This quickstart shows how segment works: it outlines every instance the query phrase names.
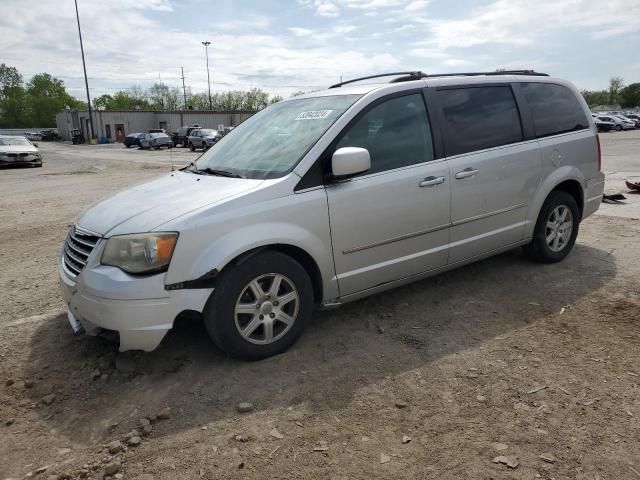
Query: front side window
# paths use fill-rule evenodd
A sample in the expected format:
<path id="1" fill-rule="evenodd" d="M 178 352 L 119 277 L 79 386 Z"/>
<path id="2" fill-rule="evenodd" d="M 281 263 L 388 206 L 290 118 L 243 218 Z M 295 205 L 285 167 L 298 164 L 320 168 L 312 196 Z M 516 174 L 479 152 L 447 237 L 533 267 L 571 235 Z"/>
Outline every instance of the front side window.
<path id="1" fill-rule="evenodd" d="M 523 134 L 518 109 L 510 86 L 488 86 L 482 87 L 448 89 L 438 91 L 438 97 L 443 109 L 445 125 L 446 154 L 450 156 L 514 143 L 523 140 Z"/>
<path id="2" fill-rule="evenodd" d="M 380 172 L 433 160 L 434 156 L 428 117 L 422 96 L 418 93 L 390 99 L 372 108 L 353 124 L 338 143 L 336 149 L 344 147 L 359 147 L 368 149 L 371 159 L 371 169 L 364 174 Z"/>
<path id="3" fill-rule="evenodd" d="M 197 170 L 217 170 L 243 177 L 263 179 L 280 177 L 291 171 L 307 152 L 327 130 L 362 95 L 335 95 L 291 100 L 278 103 L 267 107 L 243 122 L 217 142 L 194 163 Z"/>
<path id="4" fill-rule="evenodd" d="M 589 127 L 586 115 L 580 103 L 572 91 L 561 84 L 542 83 L 522 83 L 521 87 L 530 109 L 533 119 L 537 138 L 563 133 L 585 129 Z"/>

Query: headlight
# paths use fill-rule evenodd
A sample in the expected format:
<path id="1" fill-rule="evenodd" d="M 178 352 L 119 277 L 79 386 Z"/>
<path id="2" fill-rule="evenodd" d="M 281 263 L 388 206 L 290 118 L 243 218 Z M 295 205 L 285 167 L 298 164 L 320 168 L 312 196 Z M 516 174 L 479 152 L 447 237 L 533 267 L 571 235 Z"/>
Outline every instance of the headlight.
<path id="1" fill-rule="evenodd" d="M 109 265 L 117 267 L 128 273 L 137 274 L 159 273 L 167 270 L 178 238 L 178 233 L 174 232 L 167 233 L 155 233 L 114 236 L 109 238 L 101 259 L 102 265 Z"/>

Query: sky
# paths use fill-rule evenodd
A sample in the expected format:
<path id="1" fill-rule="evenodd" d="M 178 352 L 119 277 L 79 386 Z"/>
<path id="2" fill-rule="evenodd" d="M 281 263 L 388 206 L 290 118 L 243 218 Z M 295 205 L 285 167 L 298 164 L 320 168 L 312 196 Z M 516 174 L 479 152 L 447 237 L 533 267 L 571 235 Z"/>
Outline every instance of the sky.
<path id="1" fill-rule="evenodd" d="M 139 85 L 146 88 L 159 80 L 170 86 L 182 87 L 180 67 L 184 67 L 185 83 L 195 92 L 207 90 L 204 41 L 210 41 L 209 58 L 213 92 L 257 87 L 286 97 L 296 91 L 321 89 L 342 79 L 393 71 L 416 70 L 432 73 L 530 68 L 573 81 L 581 89 L 603 89 L 611 76 L 622 76 L 627 84 L 640 81 L 640 0 L 234 0 L 78 0 L 91 97 Z M 27 80 L 35 73 L 47 72 L 63 80 L 72 95 L 86 100 L 76 20 L 73 0 L 40 0 L 26 4 L 23 0 L 0 0 L 0 61 L 18 68 Z"/>

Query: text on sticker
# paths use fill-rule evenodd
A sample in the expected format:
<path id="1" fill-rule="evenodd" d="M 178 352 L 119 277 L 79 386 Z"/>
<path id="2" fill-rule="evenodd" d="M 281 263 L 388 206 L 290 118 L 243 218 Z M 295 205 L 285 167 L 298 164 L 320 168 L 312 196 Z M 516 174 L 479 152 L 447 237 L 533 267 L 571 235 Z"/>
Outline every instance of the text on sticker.
<path id="1" fill-rule="evenodd" d="M 294 120 L 311 120 L 324 119 L 328 117 L 334 110 L 318 110 L 316 111 L 309 111 L 301 112 Z"/>

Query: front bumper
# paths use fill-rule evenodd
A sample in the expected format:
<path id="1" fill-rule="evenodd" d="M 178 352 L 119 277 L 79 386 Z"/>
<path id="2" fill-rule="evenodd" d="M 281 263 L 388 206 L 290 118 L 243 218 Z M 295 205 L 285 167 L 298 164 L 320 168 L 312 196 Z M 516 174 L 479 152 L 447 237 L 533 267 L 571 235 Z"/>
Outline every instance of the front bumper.
<path id="1" fill-rule="evenodd" d="M 0 167 L 17 166 L 42 166 L 42 159 L 21 160 L 9 161 L 0 159 Z"/>
<path id="2" fill-rule="evenodd" d="M 101 265 L 95 260 L 101 256 L 105 241 L 101 241 L 96 247 L 84 269 L 75 277 L 64 268 L 61 254 L 59 258 L 58 272 L 63 300 L 73 314 L 79 321 L 87 334 L 94 336 L 106 330 L 118 332 L 120 342 L 119 351 L 136 350 L 152 351 L 158 346 L 166 334 L 173 326 L 174 321 L 180 312 L 187 310 L 202 311 L 212 289 L 201 289 L 169 291 L 164 290 L 164 274 L 142 277 L 131 276 L 114 267 Z"/>

